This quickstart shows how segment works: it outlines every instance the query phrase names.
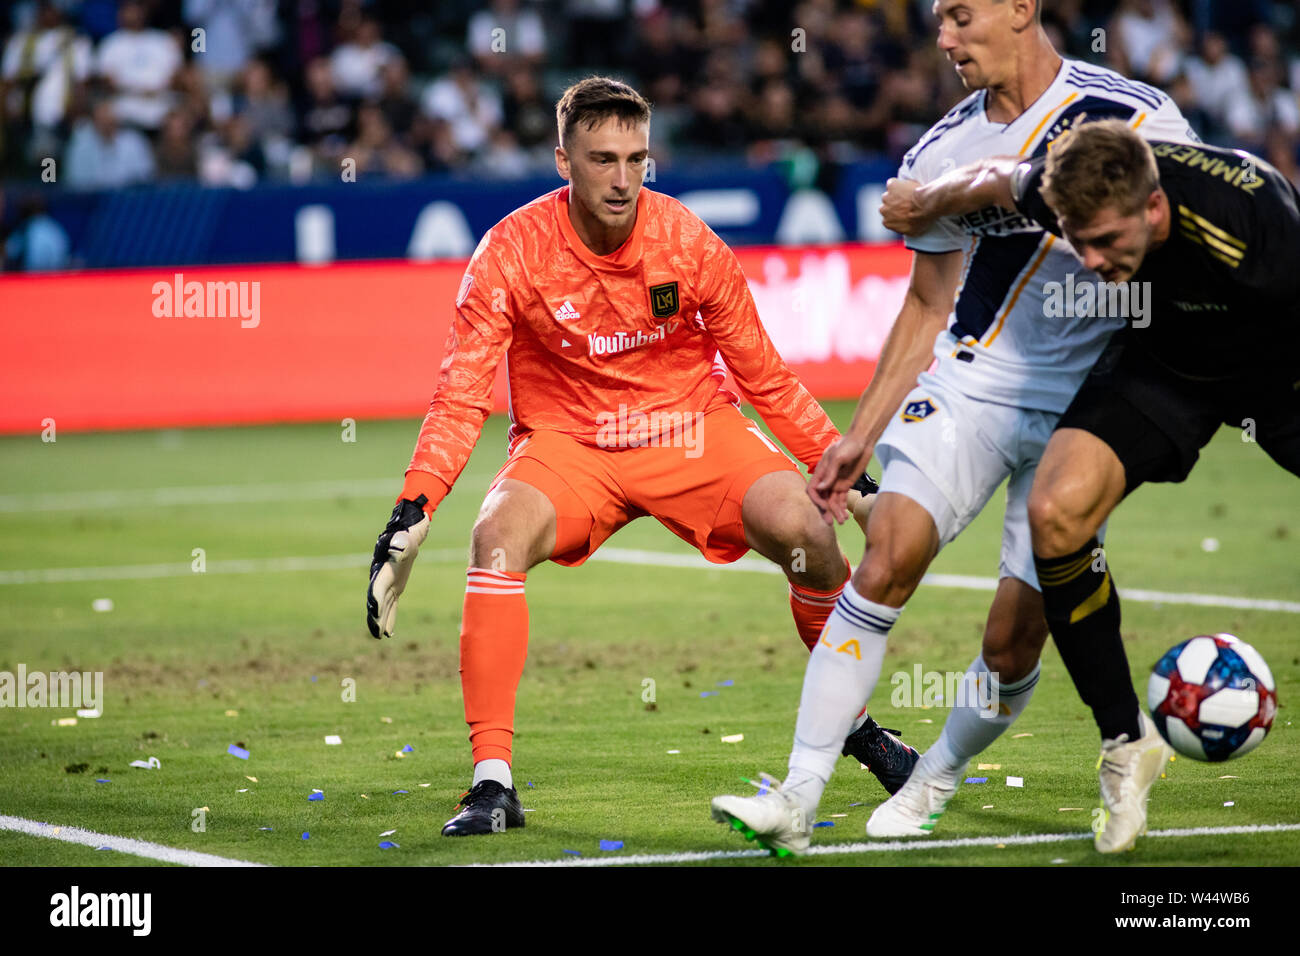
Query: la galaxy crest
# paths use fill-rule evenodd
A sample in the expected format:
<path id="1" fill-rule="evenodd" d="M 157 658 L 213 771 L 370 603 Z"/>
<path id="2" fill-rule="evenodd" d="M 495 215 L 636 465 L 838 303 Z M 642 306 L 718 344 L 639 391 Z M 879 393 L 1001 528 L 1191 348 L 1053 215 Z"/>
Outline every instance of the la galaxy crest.
<path id="1" fill-rule="evenodd" d="M 677 313 L 680 307 L 678 285 L 677 281 L 673 281 L 649 287 L 649 294 L 652 316 L 658 319 L 666 318 Z"/>
<path id="2" fill-rule="evenodd" d="M 937 407 L 928 397 L 920 400 L 909 402 L 902 411 L 901 418 L 903 422 L 914 422 L 921 421 L 937 411 Z"/>

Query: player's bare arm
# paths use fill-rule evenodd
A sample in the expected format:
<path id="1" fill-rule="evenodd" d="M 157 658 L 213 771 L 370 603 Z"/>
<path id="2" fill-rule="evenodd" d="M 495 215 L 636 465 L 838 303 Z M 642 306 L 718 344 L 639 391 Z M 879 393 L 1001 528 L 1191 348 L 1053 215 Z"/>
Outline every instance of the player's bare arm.
<path id="1" fill-rule="evenodd" d="M 905 300 L 885 343 L 873 377 L 861 397 L 848 431 L 825 450 L 806 487 L 810 498 L 821 510 L 825 521 L 843 523 L 849 516 L 848 491 L 867 466 L 877 440 L 920 374 L 930 366 L 935 339 L 948 320 L 960 276 L 963 254 L 956 251 L 941 254 L 915 253 Z"/>
<path id="2" fill-rule="evenodd" d="M 940 217 L 964 214 L 993 205 L 1014 209 L 1011 183 L 1016 167 L 1022 162 L 1021 158 L 1008 156 L 988 158 L 953 170 L 923 186 L 914 181 L 898 178 L 888 180 L 880 209 L 884 225 L 893 231 L 910 236 L 922 234 Z"/>

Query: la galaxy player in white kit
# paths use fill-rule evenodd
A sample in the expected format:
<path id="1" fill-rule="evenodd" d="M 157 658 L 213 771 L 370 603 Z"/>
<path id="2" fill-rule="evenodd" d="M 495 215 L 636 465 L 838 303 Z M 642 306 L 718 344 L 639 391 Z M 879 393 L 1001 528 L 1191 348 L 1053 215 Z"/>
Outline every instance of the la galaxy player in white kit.
<path id="1" fill-rule="evenodd" d="M 754 797 L 714 797 L 712 815 L 779 853 L 805 851 L 816 810 L 846 736 L 879 680 L 888 633 L 936 554 L 971 522 L 1005 479 L 1009 483 L 997 590 L 979 654 L 969 667 L 965 687 L 980 691 L 956 702 L 939 739 L 918 762 L 905 785 L 873 813 L 866 830 L 872 836 L 928 836 L 955 792 L 968 761 L 1006 730 L 1028 703 L 1039 675 L 1038 660 L 1047 632 L 1034 566 L 1026 504 L 1039 459 L 1055 425 L 1122 317 L 1047 317 L 1044 302 L 1048 283 L 1096 281 L 1064 242 L 1017 213 L 991 207 L 960 217 L 941 219 L 906 242 L 915 254 L 906 300 L 848 432 L 827 450 L 809 483 L 809 493 L 829 517 L 844 521 L 846 494 L 875 450 L 884 470 L 868 526 L 866 550 L 808 662 L 787 779 Z M 1041 27 L 1041 0 L 938 0 L 939 44 L 973 94 L 944 116 L 908 153 L 881 209 L 887 225 L 908 232 L 911 192 L 957 167 L 991 156 L 1044 154 L 1053 140 L 1077 122 L 1120 118 L 1151 139 L 1196 140 L 1196 136 L 1166 94 L 1100 67 L 1059 57 Z"/>

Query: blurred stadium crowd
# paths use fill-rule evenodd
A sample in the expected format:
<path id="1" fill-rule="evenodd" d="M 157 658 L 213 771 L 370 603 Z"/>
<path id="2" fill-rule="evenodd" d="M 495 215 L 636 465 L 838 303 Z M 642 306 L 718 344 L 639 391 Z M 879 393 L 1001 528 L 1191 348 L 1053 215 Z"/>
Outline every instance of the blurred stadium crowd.
<path id="1" fill-rule="evenodd" d="M 782 162 L 807 171 L 868 158 L 896 159 L 965 92 L 937 47 L 930 0 L 222 0 L 16 0 L 0 23 L 0 177 L 14 184 L 39 182 L 50 157 L 57 161 L 57 184 L 76 190 L 181 180 L 222 187 L 339 176 L 344 158 L 353 159 L 357 175 L 408 178 L 437 172 L 508 178 L 553 170 L 554 102 L 566 84 L 595 71 L 613 73 L 637 85 L 655 104 L 651 149 L 661 167 L 675 161 Z M 1205 139 L 1258 152 L 1300 182 L 1300 3 L 1271 0 L 1045 0 L 1044 22 L 1059 51 L 1103 64 L 1167 90 Z"/>

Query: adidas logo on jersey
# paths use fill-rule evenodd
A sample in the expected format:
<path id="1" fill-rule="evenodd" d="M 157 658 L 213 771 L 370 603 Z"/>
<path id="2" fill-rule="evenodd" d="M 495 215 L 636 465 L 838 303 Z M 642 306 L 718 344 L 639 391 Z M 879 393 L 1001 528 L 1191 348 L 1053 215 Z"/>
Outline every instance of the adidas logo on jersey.
<path id="1" fill-rule="evenodd" d="M 563 321 L 574 320 L 580 318 L 580 314 L 569 300 L 565 300 L 562 306 L 555 310 L 554 314 L 557 321 Z"/>

